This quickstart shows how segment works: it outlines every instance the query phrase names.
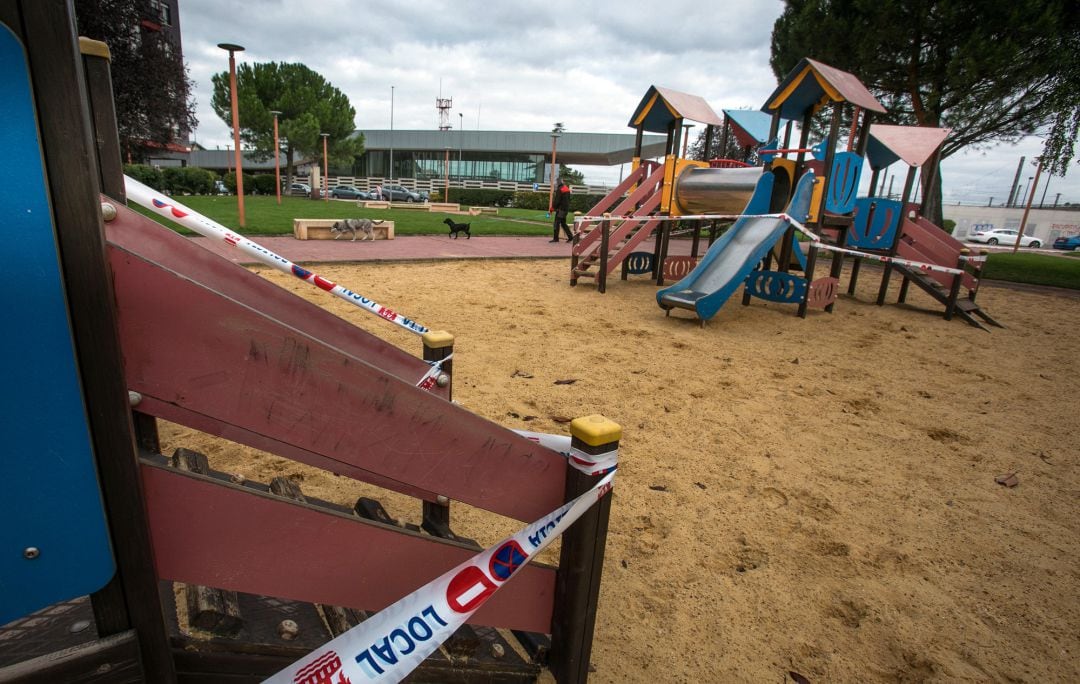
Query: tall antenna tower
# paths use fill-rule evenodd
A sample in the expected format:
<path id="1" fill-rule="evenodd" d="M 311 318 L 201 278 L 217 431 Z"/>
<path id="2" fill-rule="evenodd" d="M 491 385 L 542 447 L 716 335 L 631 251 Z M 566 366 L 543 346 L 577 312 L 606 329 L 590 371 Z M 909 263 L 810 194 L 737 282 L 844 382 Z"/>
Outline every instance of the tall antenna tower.
<path id="1" fill-rule="evenodd" d="M 449 113 L 452 107 L 452 98 L 446 98 L 438 97 L 436 100 L 436 106 L 439 118 L 439 131 L 446 131 L 451 128 L 449 116 Z"/>

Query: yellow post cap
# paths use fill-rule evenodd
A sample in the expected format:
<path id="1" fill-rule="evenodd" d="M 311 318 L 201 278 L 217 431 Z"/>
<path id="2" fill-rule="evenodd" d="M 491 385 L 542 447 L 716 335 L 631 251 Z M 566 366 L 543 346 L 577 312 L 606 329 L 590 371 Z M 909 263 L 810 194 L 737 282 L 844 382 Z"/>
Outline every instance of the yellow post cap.
<path id="1" fill-rule="evenodd" d="M 105 58 L 111 61 L 111 55 L 107 44 L 103 42 L 80 36 L 79 39 L 79 45 L 81 54 Z"/>
<path id="2" fill-rule="evenodd" d="M 429 331 L 422 335 L 422 340 L 425 347 L 431 349 L 440 349 L 453 346 L 455 339 L 453 334 L 445 331 Z"/>
<path id="3" fill-rule="evenodd" d="M 600 446 L 616 442 L 621 439 L 621 426 L 601 415 L 595 414 L 574 419 L 570 424 L 571 435 L 590 446 Z"/>

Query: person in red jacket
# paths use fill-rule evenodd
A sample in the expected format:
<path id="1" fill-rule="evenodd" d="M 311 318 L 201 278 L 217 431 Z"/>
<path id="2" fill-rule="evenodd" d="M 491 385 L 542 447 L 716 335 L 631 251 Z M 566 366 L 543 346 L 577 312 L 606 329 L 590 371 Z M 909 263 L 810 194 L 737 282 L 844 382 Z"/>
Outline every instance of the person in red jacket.
<path id="1" fill-rule="evenodd" d="M 553 226 L 554 230 L 553 238 L 550 242 L 559 242 L 560 227 L 565 231 L 568 243 L 573 240 L 573 234 L 566 221 L 566 218 L 569 212 L 571 190 L 560 177 L 553 202 L 555 217 Z"/>

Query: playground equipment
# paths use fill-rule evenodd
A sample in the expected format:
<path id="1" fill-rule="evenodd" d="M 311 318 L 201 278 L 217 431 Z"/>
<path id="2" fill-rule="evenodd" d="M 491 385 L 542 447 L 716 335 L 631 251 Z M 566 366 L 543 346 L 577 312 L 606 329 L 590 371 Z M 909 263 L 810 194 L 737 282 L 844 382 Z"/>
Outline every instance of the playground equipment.
<path id="1" fill-rule="evenodd" d="M 126 208 L 106 47 L 76 39 L 63 30 L 74 25 L 68 4 L 0 0 L 1 99 L 5 123 L 0 138 L 23 172 L 0 192 L 6 225 L 4 306 L 22 324 L 5 336 L 4 375 L 20 387 L 4 399 L 6 451 L 0 458 L 0 486 L 11 513 L 0 539 L 0 681 L 261 681 L 444 572 L 475 559 L 476 544 L 452 531 L 449 503 L 454 500 L 522 521 L 539 520 L 596 486 L 595 478 L 568 466 L 563 450 L 587 459 L 612 453 L 622 432 L 600 416 L 575 419 L 568 446 L 553 448 L 479 417 L 451 402 L 453 336 L 422 327 L 381 306 L 371 311 L 423 336 L 424 359 L 419 359 L 234 265 Z M 559 566 L 523 562 L 511 546 L 489 573 L 462 571 L 444 592 L 453 611 L 480 610 L 415 671 L 413 681 L 534 681 L 546 665 L 560 682 L 586 680 L 611 497 L 603 496 L 563 535 Z M 235 482 L 192 451 L 161 455 L 156 417 L 419 499 L 422 525 L 399 525 L 374 499 L 361 499 L 350 509 L 305 497 L 293 480 Z M 358 654 L 318 650 L 319 660 L 290 682 L 335 682 Z M 298 277 L 368 308 L 369 301 L 297 266 L 281 264 Z M 409 621 L 412 637 L 389 634 L 396 647 L 431 635 Z M 184 213 L 181 206 L 156 198 L 161 210 Z M 399 657 L 376 648 L 373 664 Z M 498 593 L 493 586 L 517 573 Z"/>
<path id="2" fill-rule="evenodd" d="M 870 128 L 867 158 L 873 173 L 868 197 L 856 199 L 855 219 L 847 235 L 847 244 L 860 252 L 852 255 L 853 261 L 848 290 L 848 295 L 854 295 L 862 261 L 868 258 L 884 261 L 883 275 L 877 299 L 879 306 L 885 303 L 890 277 L 894 271 L 903 276 L 897 302 L 905 303 L 909 283 L 914 283 L 945 307 L 944 318 L 949 321 L 954 313 L 976 327 L 982 327 L 979 319 L 991 325 L 1002 327 L 975 302 L 985 256 L 971 256 L 967 247 L 921 215 L 921 207 L 910 201 L 917 170 L 936 167 L 936 155 L 950 130 L 942 128 L 892 126 L 873 124 Z M 900 200 L 893 200 L 875 196 L 881 171 L 900 159 L 909 166 Z M 967 289 L 967 297 L 959 299 L 960 288 Z M 925 264 L 944 266 L 940 269 L 926 268 Z"/>
<path id="3" fill-rule="evenodd" d="M 703 322 L 713 316 L 730 296 L 751 274 L 774 246 L 790 228 L 791 224 L 785 217 L 755 216 L 750 214 L 767 212 L 754 210 L 767 205 L 773 193 L 773 175 L 764 175 L 760 180 L 743 216 L 736 221 L 711 248 L 703 260 L 691 273 L 674 285 L 658 291 L 656 295 L 658 303 L 668 312 L 675 307 L 692 310 Z M 805 217 L 808 211 L 815 181 L 814 175 L 809 173 L 802 176 L 786 215 Z M 805 285 L 791 287 L 785 282 L 785 301 L 806 296 Z M 778 295 L 776 286 L 771 284 L 762 288 L 759 296 Z"/>
<path id="4" fill-rule="evenodd" d="M 878 135 L 871 135 L 871 117 L 886 110 L 854 75 L 810 59 L 803 59 L 779 84 L 760 111 L 725 110 L 722 123 L 701 98 L 651 86 L 629 123 L 641 131 L 668 131 L 668 150 L 662 165 L 635 160 L 635 173 L 580 220 L 582 235 L 575 245 L 571 266 L 571 285 L 583 277 L 593 277 L 604 293 L 607 275 L 621 262 L 624 275 L 649 273 L 658 286 L 671 276 L 681 280 L 657 292 L 657 303 L 669 313 L 676 308 L 690 309 L 703 321 L 712 317 L 741 284 L 744 306 L 754 298 L 795 305 L 801 318 L 811 306 L 832 313 L 839 292 L 844 260 L 849 255 L 855 259 L 848 293 L 854 292 L 862 261 L 873 260 L 886 264 L 878 302 L 883 304 L 890 275 L 895 271 L 904 278 L 898 301 L 903 302 L 912 282 L 944 305 L 946 320 L 955 313 L 981 328 L 975 317 L 997 325 L 975 302 L 982 259 L 968 256 L 961 244 L 918 213 L 918 207 L 909 202 L 915 169 L 935 153 L 948 131 L 874 125 Z M 684 120 L 705 122 L 707 147 L 722 125 L 725 150 L 732 135 L 744 158 L 700 162 L 677 158 L 674 147 Z M 868 145 L 875 189 L 881 169 L 901 158 L 912 165 L 902 200 L 857 196 Z M 667 257 L 669 241 L 678 222 L 690 223 L 695 234 L 690 257 Z M 815 116 L 828 112 L 827 136 L 812 146 L 809 140 Z M 826 277 L 814 278 L 819 251 L 832 252 L 830 272 Z M 704 221 L 709 223 L 709 252 L 698 262 L 698 244 Z M 735 219 L 732 238 L 716 240 L 718 221 Z M 634 247 L 658 232 L 653 253 L 633 252 Z M 842 146 L 840 125 L 846 114 L 852 123 Z M 800 122 L 800 141 L 792 145 L 792 123 Z M 761 166 L 749 167 L 747 161 L 755 149 Z M 811 188 L 801 182 L 810 173 L 815 179 Z M 809 239 L 805 253 L 797 238 Z M 960 301 L 959 289 L 966 288 L 969 296 Z M 762 221 L 743 221 L 752 214 Z"/>

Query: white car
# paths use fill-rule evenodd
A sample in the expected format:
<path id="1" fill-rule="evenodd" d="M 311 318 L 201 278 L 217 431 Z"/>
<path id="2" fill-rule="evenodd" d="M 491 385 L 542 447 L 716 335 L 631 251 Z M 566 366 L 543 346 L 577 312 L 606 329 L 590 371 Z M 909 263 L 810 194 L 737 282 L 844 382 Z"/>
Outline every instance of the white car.
<path id="1" fill-rule="evenodd" d="M 988 229 L 984 230 L 977 230 L 968 235 L 966 240 L 970 242 L 984 243 L 990 245 L 999 245 L 1012 246 L 1016 244 L 1018 230 L 1012 229 Z M 1038 248 L 1042 245 L 1041 240 L 1031 236 L 1025 235 L 1021 238 L 1020 247 L 1027 247 Z"/>

